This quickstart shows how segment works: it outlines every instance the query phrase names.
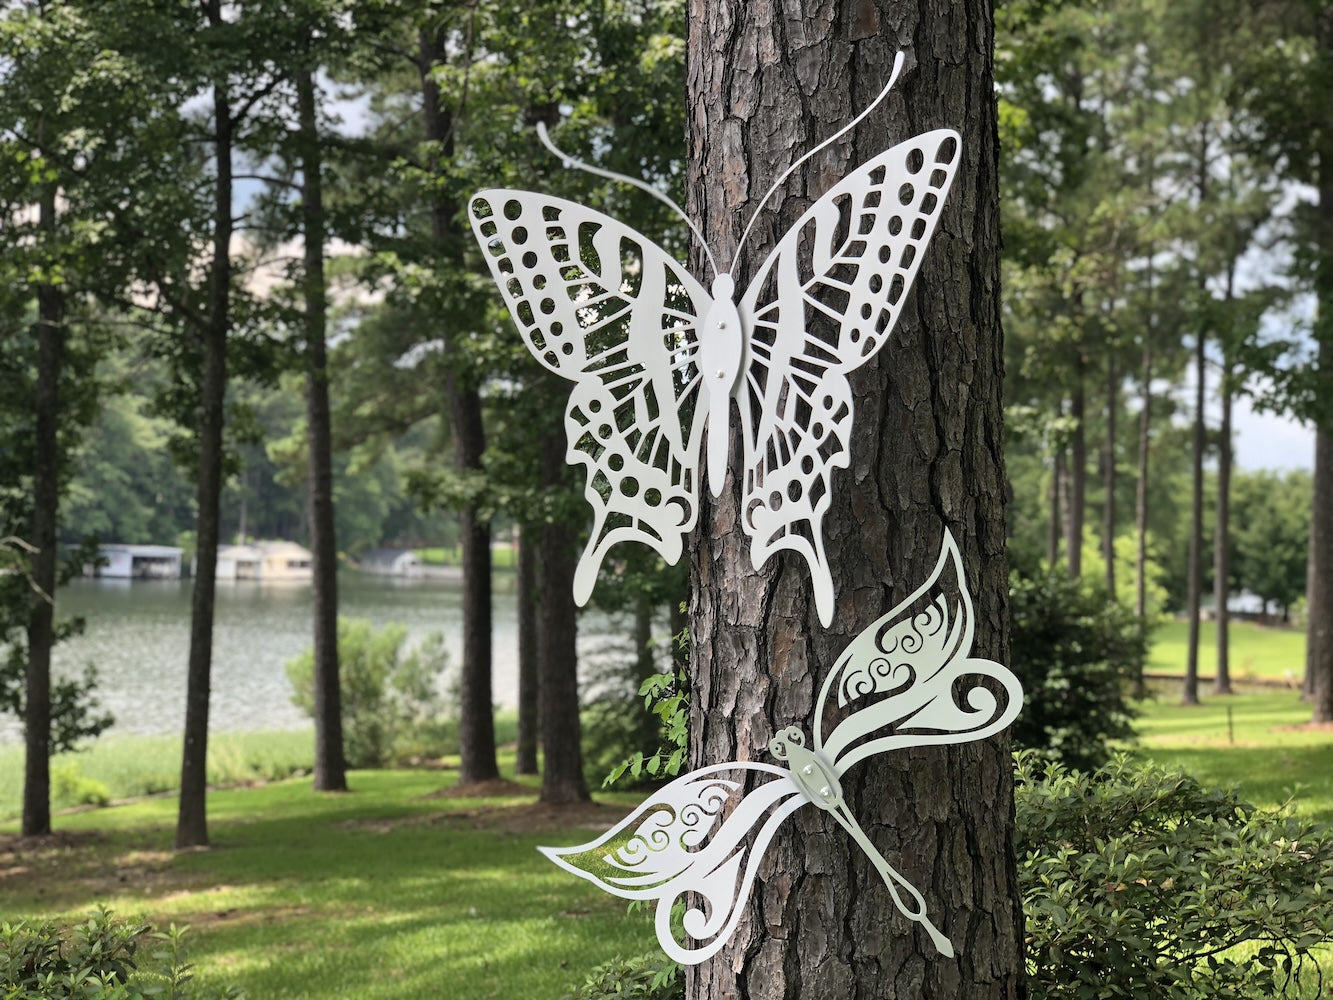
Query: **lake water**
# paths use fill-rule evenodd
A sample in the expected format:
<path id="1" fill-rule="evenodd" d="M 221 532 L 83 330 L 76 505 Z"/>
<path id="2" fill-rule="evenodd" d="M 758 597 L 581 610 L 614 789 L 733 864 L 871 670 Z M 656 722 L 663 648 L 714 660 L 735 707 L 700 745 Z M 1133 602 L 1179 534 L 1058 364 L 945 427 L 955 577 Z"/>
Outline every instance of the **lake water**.
<path id="1" fill-rule="evenodd" d="M 57 612 L 60 617 L 83 616 L 88 623 L 84 634 L 55 647 L 53 670 L 60 675 L 76 674 L 86 662 L 94 663 L 100 673 L 99 699 L 117 718 L 113 733 L 176 734 L 183 727 L 192 581 L 78 580 L 58 591 Z M 284 664 L 311 646 L 311 590 L 309 584 L 252 582 L 218 583 L 213 652 L 211 726 L 212 731 L 292 729 L 310 725 L 310 719 L 293 706 Z M 409 580 L 347 573 L 340 578 L 341 615 L 382 624 L 398 621 L 407 627 L 409 645 L 433 631 L 443 632 L 455 675 L 461 660 L 461 594 L 459 581 L 451 579 Z M 517 699 L 517 635 L 513 576 L 497 575 L 494 602 L 493 677 L 495 702 L 513 708 Z M 581 654 L 611 627 L 607 619 L 594 615 L 581 618 Z M 0 716 L 0 743 L 20 742 L 22 732 L 10 715 Z"/>

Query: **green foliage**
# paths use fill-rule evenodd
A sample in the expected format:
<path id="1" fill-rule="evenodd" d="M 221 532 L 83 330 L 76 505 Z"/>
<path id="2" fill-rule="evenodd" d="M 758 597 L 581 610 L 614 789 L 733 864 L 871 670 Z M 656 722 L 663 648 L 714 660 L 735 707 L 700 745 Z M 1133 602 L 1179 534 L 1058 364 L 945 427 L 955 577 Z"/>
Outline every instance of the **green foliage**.
<path id="1" fill-rule="evenodd" d="M 689 679 L 684 666 L 680 665 L 670 672 L 646 677 L 638 693 L 644 700 L 644 707 L 661 721 L 663 745 L 650 755 L 637 750 L 614 767 L 604 780 L 603 786 L 608 787 L 618 781 L 628 772 L 632 779 L 638 780 L 645 776 L 652 778 L 668 778 L 677 776 L 686 762 L 688 741 Z M 677 664 L 683 664 L 688 654 L 689 637 L 688 630 L 683 630 L 672 639 L 681 652 Z"/>
<path id="2" fill-rule="evenodd" d="M 1289 610 L 1305 592 L 1307 581 L 1307 563 L 1313 493 L 1312 479 L 1308 471 L 1298 470 L 1283 474 L 1264 472 L 1237 475 L 1233 484 L 1232 538 L 1234 547 L 1232 561 L 1232 587 L 1249 589 L 1269 603 Z"/>
<path id="3" fill-rule="evenodd" d="M 396 760 L 423 754 L 444 753 L 456 733 L 456 722 L 446 717 L 446 702 L 437 685 L 449 666 L 442 634 L 432 633 L 415 649 L 404 657 L 407 628 L 394 622 L 377 629 L 365 621 L 341 619 L 338 630 L 343 727 L 347 762 L 350 767 L 383 767 Z M 293 703 L 314 717 L 314 656 L 312 648 L 289 662 L 286 669 L 294 690 Z"/>
<path id="4" fill-rule="evenodd" d="M 80 772 L 76 761 L 68 760 L 52 764 L 50 772 L 52 800 L 58 805 L 85 805 L 106 806 L 111 800 L 110 789 L 104 782 L 84 776 Z"/>
<path id="5" fill-rule="evenodd" d="M 86 921 L 66 929 L 49 922 L 21 922 L 0 924 L 0 995 L 7 1000 L 94 1000 L 238 1000 L 246 995 L 238 988 L 200 989 L 195 985 L 192 967 L 187 961 L 184 940 L 187 929 L 173 926 L 161 933 L 144 923 L 115 920 L 104 906 Z"/>
<path id="6" fill-rule="evenodd" d="M 1071 766 L 1090 767 L 1101 763 L 1109 756 L 1111 741 L 1130 739 L 1132 711 L 1127 698 L 1127 684 L 1142 671 L 1147 646 L 1135 616 L 1084 581 L 1072 581 L 1058 571 L 1027 577 L 1015 572 L 1010 581 L 1011 667 L 1024 686 L 1024 706 L 1010 732 L 1017 747 L 1031 748 Z"/>
<path id="7" fill-rule="evenodd" d="M 568 988 L 561 1000 L 609 1000 L 613 998 L 639 998 L 643 1000 L 685 1000 L 684 980 L 680 973 L 681 967 L 657 950 L 640 956 L 624 959 L 619 957 L 592 970 L 581 986 Z"/>
<path id="8" fill-rule="evenodd" d="M 1318 976 L 1310 954 L 1333 930 L 1333 838 L 1328 830 L 1282 811 L 1259 811 L 1228 792 L 1208 789 L 1184 775 L 1120 756 L 1092 774 L 1078 773 L 1029 753 L 1018 757 L 1016 816 L 1021 883 L 1027 917 L 1029 996 L 1033 998 L 1204 1000 L 1298 995 L 1303 980 Z"/>

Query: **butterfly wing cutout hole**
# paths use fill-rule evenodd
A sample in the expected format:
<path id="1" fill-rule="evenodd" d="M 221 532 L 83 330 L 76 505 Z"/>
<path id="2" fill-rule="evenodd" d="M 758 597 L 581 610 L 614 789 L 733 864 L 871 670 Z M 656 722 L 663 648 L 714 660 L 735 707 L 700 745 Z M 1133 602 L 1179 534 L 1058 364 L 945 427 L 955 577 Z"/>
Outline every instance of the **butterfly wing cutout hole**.
<path id="1" fill-rule="evenodd" d="M 678 963 L 695 964 L 717 953 L 735 929 L 765 850 L 785 817 L 809 802 L 830 813 L 875 866 L 902 915 L 922 926 L 941 955 L 953 956 L 953 945 L 929 918 L 923 894 L 887 862 L 843 802 L 839 778 L 855 763 L 908 746 L 970 742 L 995 734 L 1011 724 L 1022 704 L 1022 689 L 1016 677 L 1002 664 L 971 656 L 975 618 L 958 547 L 948 531 L 932 576 L 905 600 L 858 635 L 845 649 L 824 683 L 817 701 L 814 738 L 809 749 L 798 726 L 778 731 L 768 749 L 791 770 L 761 763 L 726 763 L 691 771 L 658 790 L 627 818 L 594 842 L 569 848 L 539 848 L 557 864 L 622 898 L 656 901 L 655 927 L 663 950 Z M 673 921 L 673 907 L 687 900 L 682 921 Z M 824 740 L 825 715 L 837 719 Z"/>
<path id="2" fill-rule="evenodd" d="M 622 540 L 644 542 L 673 564 L 699 514 L 700 444 L 710 408 L 719 424 L 729 407 L 710 403 L 706 374 L 699 371 L 700 337 L 714 300 L 671 255 L 647 238 L 604 214 L 565 200 L 530 192 L 498 189 L 479 192 L 470 203 L 471 225 L 523 340 L 540 363 L 573 383 L 565 415 L 569 461 L 585 469 L 585 496 L 595 513 L 591 537 L 576 572 L 575 597 L 586 604 L 607 549 Z M 740 377 L 725 381 L 740 410 L 742 521 L 756 569 L 778 550 L 797 552 L 810 565 L 817 614 L 826 627 L 832 619 L 834 591 L 822 534 L 835 469 L 847 467 L 854 406 L 848 375 L 869 361 L 888 338 L 901 315 L 960 162 L 961 138 L 952 130 L 937 130 L 891 148 L 849 173 L 813 204 L 762 263 L 737 306 L 744 339 Z M 714 470 L 721 468 L 729 427 L 711 426 Z"/>

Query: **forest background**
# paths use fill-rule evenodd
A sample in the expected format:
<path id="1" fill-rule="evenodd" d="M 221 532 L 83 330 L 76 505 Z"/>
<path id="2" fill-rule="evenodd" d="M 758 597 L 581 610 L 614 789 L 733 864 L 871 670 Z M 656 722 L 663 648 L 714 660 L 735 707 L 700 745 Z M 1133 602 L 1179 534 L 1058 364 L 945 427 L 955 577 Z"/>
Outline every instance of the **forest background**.
<path id="1" fill-rule="evenodd" d="M 527 356 L 492 290 L 464 217 L 471 191 L 500 184 L 551 191 L 602 208 L 683 255 L 686 235 L 660 205 L 622 186 L 565 169 L 533 139 L 538 122 L 579 157 L 655 184 L 682 200 L 684 8 L 674 0 L 508 5 L 290 0 L 258 4 L 11 3 L 0 20 L 0 324 L 0 534 L 15 572 L 4 577 L 5 703 L 28 714 L 27 832 L 50 828 L 40 804 L 47 729 L 86 692 L 50 679 L 50 646 L 69 628 L 39 595 L 56 593 L 58 552 L 92 541 L 182 543 L 198 555 L 178 845 L 204 843 L 203 770 L 216 544 L 247 537 L 306 541 L 315 553 L 316 786 L 344 783 L 337 687 L 336 568 L 372 546 L 460 546 L 466 588 L 461 700 L 463 779 L 482 782 L 496 774 L 489 680 L 489 595 L 493 538 L 517 529 L 534 559 L 521 571 L 548 740 L 543 794 L 554 800 L 587 796 L 578 752 L 577 675 L 568 582 L 586 514 L 563 458 L 562 389 Z M 1184 608 L 1192 622 L 1188 671 L 1198 677 L 1197 623 L 1206 592 L 1254 591 L 1274 617 L 1301 623 L 1311 564 L 1317 472 L 1234 468 L 1236 405 L 1315 423 L 1330 400 L 1314 302 L 1326 278 L 1315 122 L 1328 89 L 1318 16 L 1307 4 L 1030 2 L 1000 11 L 997 60 L 1005 244 L 1006 426 L 1011 564 L 1029 574 L 1054 566 L 1132 607 L 1144 627 Z M 626 552 L 613 591 L 648 606 L 678 608 L 684 580 Z"/>

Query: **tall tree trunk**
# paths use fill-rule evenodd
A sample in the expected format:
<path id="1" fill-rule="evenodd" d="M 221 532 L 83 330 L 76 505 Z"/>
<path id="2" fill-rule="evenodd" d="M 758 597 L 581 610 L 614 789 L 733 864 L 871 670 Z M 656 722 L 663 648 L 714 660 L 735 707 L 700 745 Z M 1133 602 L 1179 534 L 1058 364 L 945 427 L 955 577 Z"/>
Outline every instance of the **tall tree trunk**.
<path id="1" fill-rule="evenodd" d="M 1050 512 L 1047 542 L 1047 565 L 1053 571 L 1058 562 L 1060 554 L 1060 542 L 1063 529 L 1061 511 L 1061 502 L 1062 492 L 1065 487 L 1066 459 L 1066 449 L 1062 441 L 1054 454 L 1049 500 Z M 1057 417 L 1063 417 L 1063 398 L 1057 404 Z"/>
<path id="2" fill-rule="evenodd" d="M 589 801 L 590 796 L 583 771 L 577 671 L 577 609 L 573 597 L 573 582 L 577 559 L 578 531 L 562 521 L 548 521 L 540 529 L 539 593 L 540 597 L 539 658 L 540 725 L 543 759 L 540 801 L 550 804 L 563 805 Z M 542 451 L 541 466 L 543 485 L 554 489 L 569 483 L 569 471 L 563 460 L 565 449 L 562 429 L 550 434 Z"/>
<path id="3" fill-rule="evenodd" d="M 1103 479 L 1104 492 L 1102 553 L 1105 561 L 1105 584 L 1108 597 L 1115 598 L 1115 533 L 1116 511 L 1116 444 L 1117 412 L 1119 404 L 1119 374 L 1114 353 L 1107 357 L 1107 408 Z"/>
<path id="4" fill-rule="evenodd" d="M 1316 584 L 1315 537 L 1312 522 L 1307 555 L 1307 577 L 1306 598 L 1307 618 L 1306 629 L 1307 633 L 1305 669 L 1301 685 L 1301 701 L 1312 701 L 1314 693 L 1315 664 L 1316 660 L 1313 638 L 1308 612 L 1315 594 Z"/>
<path id="5" fill-rule="evenodd" d="M 1233 395 L 1230 383 L 1233 367 L 1229 361 L 1224 361 L 1219 388 L 1221 400 L 1221 417 L 1217 485 L 1214 568 L 1214 597 L 1216 608 L 1217 648 L 1217 664 L 1214 690 L 1216 694 L 1233 694 L 1229 670 L 1229 635 L 1230 547 L 1229 516 L 1230 485 L 1233 460 L 1232 447 L 1232 421 Z"/>
<path id="6" fill-rule="evenodd" d="M 525 524 L 521 529 L 516 573 L 518 646 L 518 725 L 515 774 L 529 775 L 538 773 L 539 699 L 538 675 L 539 657 L 538 650 L 537 561 L 538 528 Z"/>
<path id="7" fill-rule="evenodd" d="M 1188 617 L 1188 643 L 1186 669 L 1182 693 L 1182 703 L 1189 705 L 1198 704 L 1198 671 L 1203 550 L 1203 463 L 1205 447 L 1205 417 L 1204 410 L 1206 371 L 1205 338 L 1201 329 L 1196 334 L 1195 376 L 1196 380 L 1195 413 L 1193 431 L 1191 529 L 1188 553 L 1187 613 Z"/>
<path id="8" fill-rule="evenodd" d="M 1135 610 L 1140 635 L 1145 635 L 1147 627 L 1147 537 L 1150 435 L 1152 400 L 1151 386 L 1153 362 L 1150 338 L 1152 333 L 1150 321 L 1144 344 L 1142 363 L 1142 405 L 1139 417 L 1136 496 Z M 1142 698 L 1147 695 L 1141 660 L 1135 676 L 1135 697 Z M 1151 266 L 1148 279 L 1151 283 Z"/>
<path id="9" fill-rule="evenodd" d="M 463 648 L 460 693 L 460 785 L 498 778 L 493 709 L 492 674 L 491 523 L 476 503 L 469 500 L 459 509 L 463 580 L 462 611 Z M 456 334 L 444 335 L 444 394 L 448 408 L 456 468 L 465 473 L 480 473 L 484 470 L 485 433 L 480 397 Z M 425 134 L 432 146 L 431 163 L 438 170 L 454 153 L 453 117 L 442 105 L 432 69 L 447 62 L 448 52 L 442 30 L 433 28 L 420 32 L 420 63 Z M 457 206 L 442 184 L 436 186 L 431 211 L 433 241 L 441 258 L 461 276 L 466 265 L 463 254 L 464 239 L 470 239 L 457 219 Z"/>
<path id="10" fill-rule="evenodd" d="M 753 569 L 734 474 L 716 501 L 704 490 L 692 545 L 690 760 L 695 767 L 735 760 L 763 760 L 775 727 L 796 724 L 811 732 L 814 694 L 849 639 L 931 575 L 946 525 L 960 541 L 977 609 L 976 655 L 1005 659 L 1007 599 L 1000 393 L 1002 358 L 998 305 L 998 230 L 991 7 L 975 0 L 861 3 L 852 18 L 815 21 L 798 9 L 689 0 L 689 206 L 725 267 L 746 218 L 758 208 L 763 216 L 736 268 L 741 289 L 787 227 L 832 178 L 891 144 L 934 127 L 957 126 L 964 133 L 958 177 L 898 328 L 879 354 L 851 377 L 858 422 L 850 436 L 850 469 L 836 471 L 823 531 L 837 599 L 831 628 L 820 627 L 805 560 L 785 553 Z M 687 970 L 687 994 L 700 1000 L 820 997 L 861 1000 L 897 992 L 926 1000 L 1010 998 L 1022 995 L 1022 916 L 1012 848 L 1012 769 L 1006 737 L 980 743 L 900 750 L 849 771 L 841 780 L 848 803 L 877 847 L 925 894 L 959 957 L 946 960 L 896 909 L 864 854 L 821 810 L 798 811 L 774 837 L 732 938 L 714 958 Z M 786 188 L 798 196 L 760 207 L 758 199 L 784 167 L 851 118 L 877 94 L 899 47 L 909 58 L 896 96 Z M 733 419 L 731 451 L 734 472 L 741 436 Z"/>
<path id="11" fill-rule="evenodd" d="M 1087 465 L 1086 409 L 1085 396 L 1086 357 L 1080 346 L 1076 358 L 1070 413 L 1073 425 L 1070 450 L 1069 489 L 1065 523 L 1068 575 L 1077 581 L 1082 575 L 1083 528 L 1085 520 Z"/>
<path id="12" fill-rule="evenodd" d="M 181 781 L 175 844 L 178 849 L 207 846 L 206 775 L 213 628 L 222 480 L 224 409 L 227 378 L 227 341 L 230 324 L 233 118 L 225 78 L 214 84 L 214 120 L 216 164 L 214 226 L 207 325 L 198 331 L 202 352 L 202 375 L 197 429 L 196 568 L 192 586 L 191 623 Z M 223 23 L 221 0 L 209 0 L 208 18 L 215 26 Z"/>
<path id="13" fill-rule="evenodd" d="M 57 580 L 57 534 L 60 466 L 59 441 L 59 395 L 64 339 L 63 294 L 58 286 L 44 282 L 36 287 L 38 315 L 33 331 L 37 344 L 37 368 L 34 398 L 35 446 L 29 543 L 36 548 L 31 564 L 32 582 L 37 593 L 32 597 L 27 625 L 27 659 L 24 696 L 25 768 L 21 830 L 26 837 L 51 833 L 50 790 L 51 712 L 51 654 L 54 641 L 54 603 Z M 57 207 L 55 187 L 49 184 L 43 191 L 39 205 L 39 228 L 45 235 L 55 231 Z"/>
<path id="14" fill-rule="evenodd" d="M 322 162 L 314 80 L 309 68 L 300 68 L 296 74 L 302 170 L 302 203 L 303 231 L 308 473 L 307 494 L 312 549 L 315 749 L 313 788 L 319 791 L 347 791 L 343 735 L 338 640 L 337 550 L 334 511 L 331 428 L 326 341 L 327 302 L 324 263 L 326 236 L 322 192 Z"/>

